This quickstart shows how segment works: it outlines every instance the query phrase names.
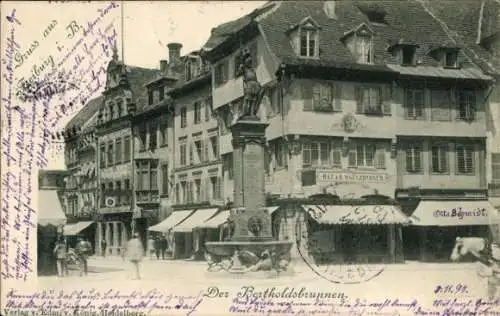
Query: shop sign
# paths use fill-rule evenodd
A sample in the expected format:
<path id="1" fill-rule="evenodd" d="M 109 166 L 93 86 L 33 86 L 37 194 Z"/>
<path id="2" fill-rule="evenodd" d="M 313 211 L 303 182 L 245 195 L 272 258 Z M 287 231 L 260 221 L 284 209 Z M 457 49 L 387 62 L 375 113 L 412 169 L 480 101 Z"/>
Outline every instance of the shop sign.
<path id="1" fill-rule="evenodd" d="M 317 183 L 330 183 L 334 182 L 349 183 L 384 183 L 388 181 L 388 175 L 385 173 L 354 172 L 346 171 L 339 171 L 323 169 L 316 169 L 316 175 Z"/>

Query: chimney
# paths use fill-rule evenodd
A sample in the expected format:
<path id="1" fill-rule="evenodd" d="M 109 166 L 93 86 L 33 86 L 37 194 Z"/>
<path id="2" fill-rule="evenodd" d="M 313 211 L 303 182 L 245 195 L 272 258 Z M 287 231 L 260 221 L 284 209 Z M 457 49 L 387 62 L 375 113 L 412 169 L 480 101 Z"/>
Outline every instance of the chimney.
<path id="1" fill-rule="evenodd" d="M 178 43 L 170 43 L 167 45 L 169 52 L 169 59 L 171 64 L 175 64 L 179 62 L 180 60 L 180 51 L 182 47 L 182 44 Z"/>
<path id="2" fill-rule="evenodd" d="M 160 60 L 160 71 L 164 73 L 167 71 L 168 65 L 168 60 Z"/>
<path id="3" fill-rule="evenodd" d="M 337 18 L 336 13 L 336 1 L 334 0 L 325 0 L 323 4 L 323 9 L 328 18 L 332 19 L 336 19 Z"/>

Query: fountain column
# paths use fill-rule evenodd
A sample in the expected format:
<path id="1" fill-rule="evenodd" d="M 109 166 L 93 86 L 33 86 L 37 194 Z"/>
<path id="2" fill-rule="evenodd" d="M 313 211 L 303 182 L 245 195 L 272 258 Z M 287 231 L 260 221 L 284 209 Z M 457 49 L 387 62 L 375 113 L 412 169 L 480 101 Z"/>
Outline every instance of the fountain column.
<path id="1" fill-rule="evenodd" d="M 234 179 L 234 201 L 236 209 L 232 210 L 231 219 L 234 224 L 234 232 L 231 240 L 236 241 L 261 239 L 272 239 L 271 218 L 265 207 L 265 171 L 264 160 L 266 139 L 265 134 L 265 130 L 269 124 L 261 122 L 257 117 L 244 117 L 237 121 L 231 128 L 232 132 Z"/>

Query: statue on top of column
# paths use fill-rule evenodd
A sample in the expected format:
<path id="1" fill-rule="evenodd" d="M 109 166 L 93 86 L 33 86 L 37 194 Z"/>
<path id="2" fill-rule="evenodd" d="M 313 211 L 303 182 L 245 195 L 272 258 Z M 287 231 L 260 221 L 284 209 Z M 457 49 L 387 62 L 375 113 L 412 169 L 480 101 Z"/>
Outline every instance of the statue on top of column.
<path id="1" fill-rule="evenodd" d="M 241 54 L 242 61 L 239 66 L 238 75 L 243 75 L 243 88 L 244 92 L 243 105 L 243 113 L 242 117 L 248 116 L 252 117 L 256 117 L 258 112 L 263 95 L 263 89 L 260 83 L 258 82 L 256 72 L 252 66 L 252 58 L 249 50 L 246 47 Z"/>

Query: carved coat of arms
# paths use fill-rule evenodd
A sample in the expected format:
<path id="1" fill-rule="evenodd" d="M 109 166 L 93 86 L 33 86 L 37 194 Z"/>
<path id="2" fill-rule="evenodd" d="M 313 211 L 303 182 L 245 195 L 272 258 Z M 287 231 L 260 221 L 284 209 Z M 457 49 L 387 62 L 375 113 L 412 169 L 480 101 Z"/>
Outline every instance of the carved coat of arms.
<path id="1" fill-rule="evenodd" d="M 349 133 L 353 132 L 361 126 L 361 125 L 357 119 L 356 119 L 352 113 L 347 113 L 342 119 L 342 123 L 341 125 L 344 130 Z"/>

